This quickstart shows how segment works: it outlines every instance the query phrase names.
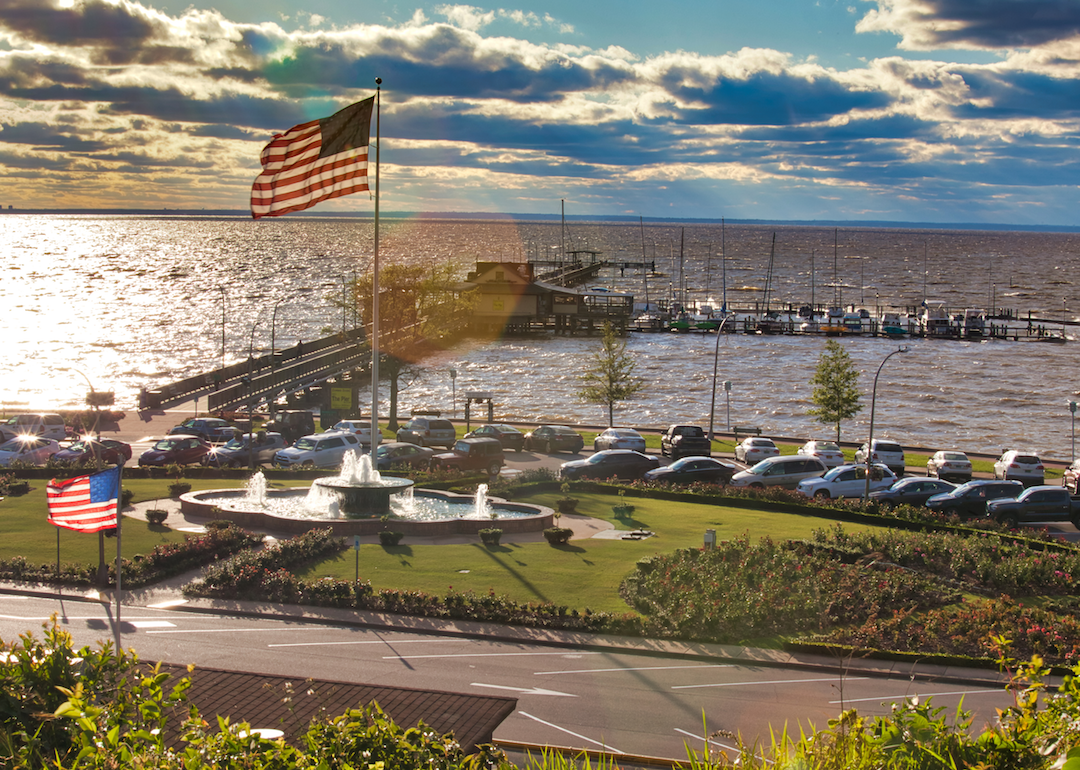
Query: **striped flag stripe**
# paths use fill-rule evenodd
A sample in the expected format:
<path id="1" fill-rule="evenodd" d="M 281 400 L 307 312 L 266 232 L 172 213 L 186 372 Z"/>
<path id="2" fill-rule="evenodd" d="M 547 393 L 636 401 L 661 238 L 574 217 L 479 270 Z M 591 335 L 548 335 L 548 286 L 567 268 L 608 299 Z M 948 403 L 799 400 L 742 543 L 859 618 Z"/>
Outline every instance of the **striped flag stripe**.
<path id="1" fill-rule="evenodd" d="M 118 467 L 90 475 L 62 481 L 52 480 L 46 487 L 49 522 L 55 526 L 82 532 L 96 532 L 118 526 L 117 517 L 120 472 Z"/>
<path id="2" fill-rule="evenodd" d="M 298 125 L 282 134 L 276 135 L 262 150 L 260 158 L 263 169 L 252 185 L 251 208 L 253 218 L 276 216 L 308 208 L 322 201 L 370 189 L 368 182 L 368 146 L 371 111 L 374 101 L 373 97 L 341 110 L 331 117 Z"/>

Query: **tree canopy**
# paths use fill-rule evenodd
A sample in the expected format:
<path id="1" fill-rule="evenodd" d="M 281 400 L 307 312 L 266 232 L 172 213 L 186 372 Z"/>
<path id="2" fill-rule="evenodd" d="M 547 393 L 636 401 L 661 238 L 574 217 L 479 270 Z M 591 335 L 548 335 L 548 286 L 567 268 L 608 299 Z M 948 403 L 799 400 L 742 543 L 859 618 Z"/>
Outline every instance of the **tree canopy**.
<path id="1" fill-rule="evenodd" d="M 837 442 L 840 439 L 842 420 L 852 418 L 861 411 L 862 406 L 859 402 L 861 395 L 858 386 L 859 372 L 852 362 L 845 348 L 835 340 L 828 340 L 818 362 L 816 370 L 811 380 L 813 386 L 812 401 L 814 405 L 806 411 L 819 422 L 829 425 L 835 425 Z"/>

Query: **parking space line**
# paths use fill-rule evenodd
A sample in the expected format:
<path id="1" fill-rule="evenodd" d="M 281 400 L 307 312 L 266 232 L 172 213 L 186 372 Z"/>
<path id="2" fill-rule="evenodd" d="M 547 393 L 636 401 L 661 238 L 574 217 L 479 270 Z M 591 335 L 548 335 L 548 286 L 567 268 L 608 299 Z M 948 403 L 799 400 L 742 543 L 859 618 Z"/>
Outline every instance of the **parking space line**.
<path id="1" fill-rule="evenodd" d="M 601 741 L 595 740 L 574 732 L 555 724 L 539 718 L 522 711 L 518 711 L 517 713 L 544 725 L 560 731 L 579 739 L 593 744 L 600 747 L 604 750 L 618 754 L 622 754 L 623 752 Z"/>

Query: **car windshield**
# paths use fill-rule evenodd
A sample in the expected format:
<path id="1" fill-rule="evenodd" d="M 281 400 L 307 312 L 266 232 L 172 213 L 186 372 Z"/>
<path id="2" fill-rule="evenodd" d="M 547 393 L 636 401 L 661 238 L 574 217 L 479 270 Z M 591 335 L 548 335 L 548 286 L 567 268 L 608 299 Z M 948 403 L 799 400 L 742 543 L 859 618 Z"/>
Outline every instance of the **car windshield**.
<path id="1" fill-rule="evenodd" d="M 900 445 L 895 443 L 881 442 L 875 441 L 874 447 L 875 451 L 884 452 L 901 452 L 903 451 Z"/>
<path id="2" fill-rule="evenodd" d="M 958 452 L 946 452 L 942 454 L 942 458 L 948 461 L 959 461 L 963 462 L 968 460 L 965 454 Z"/>
<path id="3" fill-rule="evenodd" d="M 248 446 L 248 440 L 245 436 L 245 439 L 233 438 L 226 442 L 223 447 L 225 449 L 240 449 Z"/>
<path id="4" fill-rule="evenodd" d="M 178 444 L 178 439 L 166 439 L 163 439 L 154 444 L 153 449 L 158 450 L 167 450 L 175 448 Z"/>
<path id="5" fill-rule="evenodd" d="M 1014 458 L 1013 462 L 1025 464 L 1038 464 L 1040 460 L 1036 457 L 1031 455 L 1018 455 Z"/>
<path id="6" fill-rule="evenodd" d="M 571 429 L 567 427 L 556 426 L 552 428 L 552 431 L 557 434 L 564 435 L 574 435 L 575 432 Z"/>
<path id="7" fill-rule="evenodd" d="M 294 444 L 294 448 L 302 450 L 311 450 L 315 448 L 317 444 L 316 440 L 308 438 L 301 438 Z"/>
<path id="8" fill-rule="evenodd" d="M 839 446 L 834 442 L 820 441 L 814 444 L 813 448 L 817 451 L 830 451 L 839 452 L 840 450 Z"/>
<path id="9" fill-rule="evenodd" d="M 759 475 L 763 474 L 773 466 L 774 462 L 770 459 L 765 459 L 756 464 L 749 469 L 748 472 Z"/>
<path id="10" fill-rule="evenodd" d="M 842 474 L 852 470 L 853 466 L 839 466 L 834 468 L 825 474 L 822 478 L 827 481 L 832 481 Z"/>

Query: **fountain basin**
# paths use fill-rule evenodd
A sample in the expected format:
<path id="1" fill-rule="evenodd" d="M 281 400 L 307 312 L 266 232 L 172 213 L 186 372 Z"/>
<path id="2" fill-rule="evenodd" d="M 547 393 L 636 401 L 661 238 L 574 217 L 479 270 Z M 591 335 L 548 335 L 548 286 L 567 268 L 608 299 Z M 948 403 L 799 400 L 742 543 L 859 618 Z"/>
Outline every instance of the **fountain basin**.
<path id="1" fill-rule="evenodd" d="M 488 503 L 497 515 L 494 519 L 450 515 L 446 519 L 422 520 L 393 516 L 384 524 L 380 517 L 345 518 L 322 515 L 284 515 L 271 510 L 246 504 L 248 493 L 243 489 L 217 489 L 186 493 L 179 498 L 183 515 L 215 520 L 227 520 L 246 529 L 278 532 L 291 535 L 304 533 L 313 529 L 331 529 L 335 536 L 375 535 L 385 529 L 402 532 L 409 537 L 445 537 L 455 535 L 477 534 L 481 529 L 497 527 L 507 534 L 539 532 L 554 525 L 554 511 L 546 507 L 491 498 Z M 448 492 L 420 489 L 414 492 L 415 496 L 465 505 L 473 505 L 473 497 Z M 266 500 L 293 500 L 299 506 L 309 493 L 307 488 L 265 491 Z"/>

